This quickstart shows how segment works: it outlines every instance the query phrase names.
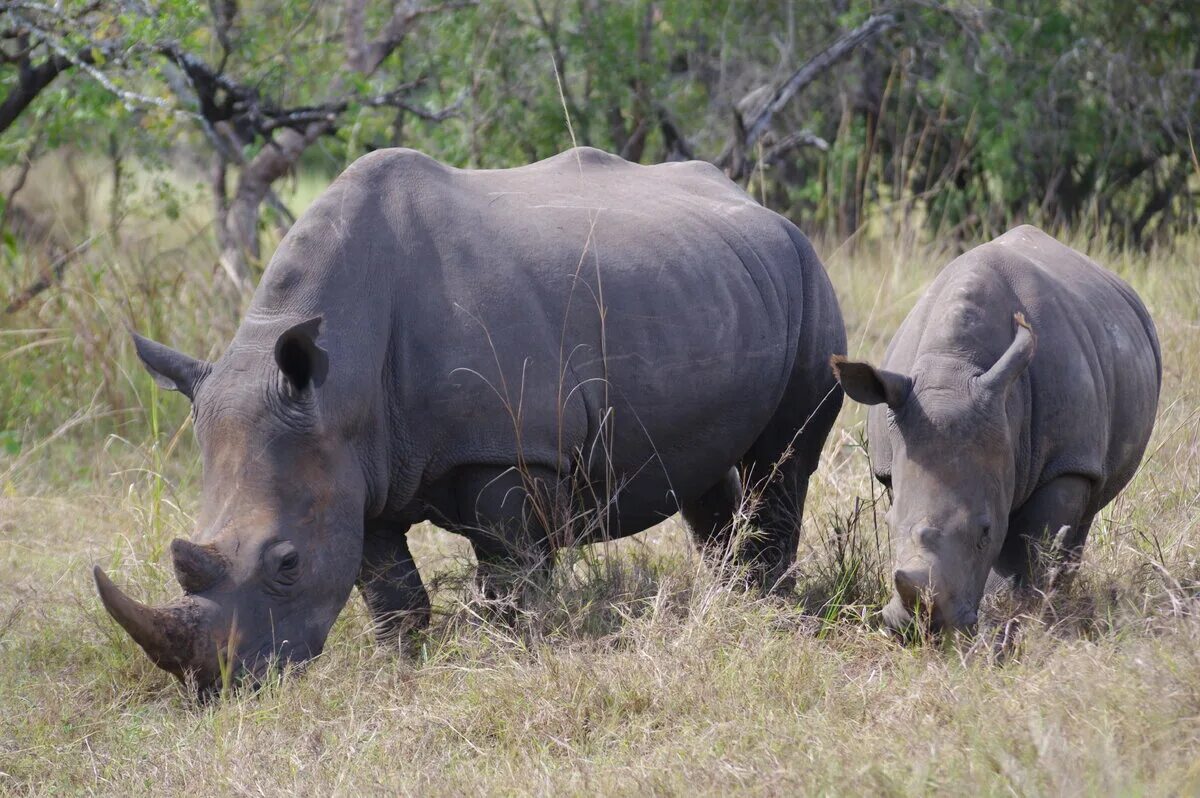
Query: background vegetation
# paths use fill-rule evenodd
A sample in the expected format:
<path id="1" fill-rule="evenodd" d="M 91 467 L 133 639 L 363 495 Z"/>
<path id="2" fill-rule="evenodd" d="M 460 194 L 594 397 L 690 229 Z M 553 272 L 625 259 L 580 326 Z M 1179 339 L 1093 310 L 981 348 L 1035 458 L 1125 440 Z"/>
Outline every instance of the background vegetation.
<path id="1" fill-rule="evenodd" d="M 1200 790 L 1200 164 L 1200 16 L 1193 1 L 824 2 L 524 0 L 437 3 L 414 0 L 0 0 L 0 708 L 0 792 L 200 793 L 525 792 L 618 793 L 1194 793 Z M 1148 302 L 1162 337 L 1166 379 L 1158 426 L 1141 473 L 1093 530 L 1082 577 L 1067 593 L 991 606 L 980 638 L 901 645 L 873 628 L 886 583 L 887 537 L 861 445 L 862 412 L 848 408 L 834 432 L 810 499 L 796 596 L 768 602 L 714 584 L 673 521 L 635 539 L 566 556 L 556 572 L 559 588 L 514 631 L 478 622 L 468 601 L 469 550 L 432 527 L 415 532 L 417 561 L 434 580 L 439 619 L 415 659 L 375 650 L 357 599 L 336 626 L 327 652 L 301 679 L 199 708 L 102 613 L 87 571 L 97 561 L 150 601 L 171 594 L 167 542 L 190 533 L 200 472 L 184 399 L 158 392 L 134 361 L 126 324 L 196 355 L 219 356 L 251 288 L 290 222 L 352 158 L 379 146 L 415 146 L 457 166 L 500 167 L 548 156 L 576 140 L 647 162 L 691 156 L 711 160 L 814 238 L 840 295 L 854 353 L 876 357 L 930 278 L 956 253 L 1022 220 L 1041 224 L 1127 278 Z"/>

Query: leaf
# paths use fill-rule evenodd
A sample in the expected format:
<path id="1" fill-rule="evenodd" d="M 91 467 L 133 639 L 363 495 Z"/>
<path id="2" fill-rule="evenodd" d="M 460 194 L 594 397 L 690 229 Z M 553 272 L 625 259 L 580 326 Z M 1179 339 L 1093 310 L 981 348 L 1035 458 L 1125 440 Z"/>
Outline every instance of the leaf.
<path id="1" fill-rule="evenodd" d="M 22 446 L 20 435 L 17 430 L 4 430 L 0 432 L 0 446 L 6 454 L 14 457 L 20 453 Z"/>

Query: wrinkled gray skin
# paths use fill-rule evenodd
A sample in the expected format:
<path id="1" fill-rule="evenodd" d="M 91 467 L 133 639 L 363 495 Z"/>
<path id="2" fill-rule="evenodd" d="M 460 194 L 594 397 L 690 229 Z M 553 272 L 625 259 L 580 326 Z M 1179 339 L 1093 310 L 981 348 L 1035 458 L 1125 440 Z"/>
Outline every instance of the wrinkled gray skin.
<path id="1" fill-rule="evenodd" d="M 1132 289 L 1113 274 L 1032 226 L 1021 226 L 959 257 L 942 271 L 897 331 L 881 368 L 835 359 L 834 368 L 848 397 L 869 405 L 868 436 L 873 472 L 894 496 L 888 519 L 895 549 L 894 596 L 884 612 L 885 623 L 899 629 L 911 622 L 915 606 L 923 606 L 934 629 L 973 627 L 990 570 L 1028 585 L 1044 579 L 1046 561 L 1038 555 L 1052 550 L 1061 527 L 1069 527 L 1058 553 L 1070 568 L 1077 563 L 1094 517 L 1133 478 L 1153 429 L 1161 379 L 1161 357 L 1153 321 Z"/>
<path id="2" fill-rule="evenodd" d="M 184 598 L 163 609 L 146 608 L 125 596 L 97 569 L 97 583 L 107 608 L 159 665 L 206 688 L 220 680 L 220 660 L 257 677 L 270 661 L 299 662 L 315 656 L 357 581 L 385 641 L 428 622 L 429 602 L 405 540 L 410 526 L 427 519 L 471 539 L 483 589 L 499 595 L 507 574 L 524 568 L 543 573 L 558 545 L 637 533 L 681 509 L 702 548 L 716 559 L 730 553 L 765 587 L 788 583 L 808 480 L 843 398 L 826 364 L 846 346 L 844 328 L 832 286 L 809 243 L 791 223 L 758 205 L 714 168 L 699 162 L 642 167 L 586 147 L 512 170 L 459 171 L 405 149 L 365 156 L 340 176 L 284 238 L 232 343 L 216 363 L 201 362 L 137 337 L 137 351 L 158 382 L 192 397 L 196 433 L 203 453 L 204 487 L 195 541 L 171 546 Z M 755 519 L 763 533 L 731 553 L 730 524 L 742 479 L 760 480 L 795 439 L 795 450 L 766 490 Z"/>

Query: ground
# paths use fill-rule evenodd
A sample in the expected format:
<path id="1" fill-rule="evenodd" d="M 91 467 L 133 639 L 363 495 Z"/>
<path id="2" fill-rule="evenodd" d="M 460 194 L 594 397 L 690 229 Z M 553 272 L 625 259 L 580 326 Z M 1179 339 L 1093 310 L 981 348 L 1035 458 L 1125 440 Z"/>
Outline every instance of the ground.
<path id="1" fill-rule="evenodd" d="M 888 542 L 862 446 L 864 413 L 848 406 L 827 445 L 806 518 L 798 592 L 781 600 L 754 598 L 715 583 L 673 520 L 640 537 L 563 558 L 552 593 L 515 629 L 484 623 L 466 600 L 470 555 L 461 541 L 432 527 L 414 533 L 417 562 L 435 588 L 436 622 L 415 657 L 376 649 L 357 595 L 335 626 L 326 653 L 302 673 L 201 706 L 149 661 L 101 609 L 89 572 L 97 562 L 144 600 L 162 600 L 173 592 L 166 543 L 188 533 L 198 494 L 198 467 L 183 399 L 157 393 L 136 369 L 120 322 L 126 319 L 199 355 L 213 355 L 229 337 L 237 313 L 210 314 L 219 294 L 207 265 L 194 276 L 149 258 L 107 263 L 104 275 L 83 275 L 13 329 L 0 331 L 0 401 L 20 402 L 33 421 L 10 435 L 0 453 L 0 794 L 482 794 L 1197 794 L 1200 782 L 1200 237 L 1152 254 L 1113 251 L 1085 238 L 1073 242 L 1129 279 L 1153 311 L 1163 344 L 1164 388 L 1156 431 L 1140 473 L 1094 528 L 1079 580 L 1064 594 L 988 607 L 984 633 L 972 639 L 897 641 L 877 629 Z M 820 247 L 848 319 L 851 354 L 876 357 L 925 284 L 950 255 L 945 249 L 880 234 L 851 248 Z"/>

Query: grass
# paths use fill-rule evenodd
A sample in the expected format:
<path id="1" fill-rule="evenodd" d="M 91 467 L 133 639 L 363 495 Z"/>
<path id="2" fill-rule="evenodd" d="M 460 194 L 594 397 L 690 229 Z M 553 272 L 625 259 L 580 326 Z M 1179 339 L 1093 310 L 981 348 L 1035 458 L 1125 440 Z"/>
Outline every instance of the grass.
<path id="1" fill-rule="evenodd" d="M 155 222 L 152 199 L 132 205 L 121 244 L 101 241 L 58 290 L 0 330 L 0 529 L 0 793 L 205 794 L 835 794 L 1196 794 L 1200 784 L 1200 233 L 1152 255 L 1111 250 L 1085 237 L 1065 238 L 1130 279 L 1148 303 L 1162 336 L 1166 378 L 1157 429 L 1141 473 L 1095 525 L 1079 579 L 1064 593 L 1038 600 L 1002 600 L 987 609 L 988 628 L 979 638 L 901 644 L 875 629 L 889 543 L 861 444 L 864 414 L 851 406 L 838 421 L 810 496 L 795 597 L 759 600 L 715 583 L 674 520 L 636 538 L 564 556 L 544 604 L 514 630 L 480 623 L 464 601 L 471 554 L 462 540 L 430 527 L 413 533 L 414 553 L 435 595 L 436 621 L 415 658 L 375 649 L 357 596 L 337 621 L 326 654 L 300 674 L 207 706 L 196 705 L 107 618 L 94 594 L 88 567 L 97 561 L 147 601 L 167 598 L 173 589 L 165 544 L 190 530 L 200 476 L 183 399 L 158 393 L 135 365 L 121 325 L 126 321 L 200 355 L 218 353 L 235 326 L 239 309 L 213 285 L 213 253 L 198 209 L 186 207 L 176 225 Z M 948 254 L 934 246 L 875 237 L 848 248 L 821 247 L 848 321 L 852 354 L 878 357 L 891 333 Z M 22 285 L 36 264 L 18 265 L 4 279 Z"/>

